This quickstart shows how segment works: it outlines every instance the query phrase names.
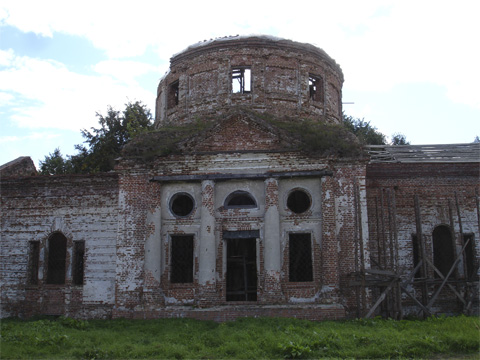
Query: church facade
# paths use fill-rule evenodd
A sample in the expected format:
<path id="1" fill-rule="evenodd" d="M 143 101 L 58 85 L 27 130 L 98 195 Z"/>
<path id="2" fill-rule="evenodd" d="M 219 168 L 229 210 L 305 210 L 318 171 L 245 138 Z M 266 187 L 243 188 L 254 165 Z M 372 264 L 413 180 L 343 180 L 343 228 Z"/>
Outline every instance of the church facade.
<path id="1" fill-rule="evenodd" d="M 479 146 L 469 144 L 452 146 L 414 147 L 373 147 L 361 152 L 354 139 L 339 130 L 342 120 L 341 90 L 344 76 L 339 66 L 324 51 L 311 45 L 264 36 L 222 38 L 197 44 L 172 57 L 170 69 L 158 86 L 156 109 L 156 131 L 131 141 L 112 173 L 84 175 L 44 176 L 7 172 L 14 164 L 3 165 L 1 183 L 1 296 L 2 316 L 61 315 L 86 318 L 128 317 L 132 318 L 189 317 L 222 321 L 244 316 L 286 316 L 317 320 L 387 313 L 399 317 L 410 313 L 477 312 L 479 245 Z"/>

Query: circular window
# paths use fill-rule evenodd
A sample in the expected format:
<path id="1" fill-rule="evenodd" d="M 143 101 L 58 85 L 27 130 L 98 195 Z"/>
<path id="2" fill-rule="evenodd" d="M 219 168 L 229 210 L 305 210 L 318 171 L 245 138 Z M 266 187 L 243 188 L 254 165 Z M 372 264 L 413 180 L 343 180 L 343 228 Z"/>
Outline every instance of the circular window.
<path id="1" fill-rule="evenodd" d="M 293 212 L 297 214 L 303 213 L 309 209 L 311 205 L 311 201 L 310 197 L 306 191 L 297 189 L 292 191 L 289 195 L 287 201 L 287 207 Z"/>
<path id="2" fill-rule="evenodd" d="M 170 203 L 170 209 L 173 214 L 179 217 L 185 217 L 191 214 L 193 210 L 194 206 L 194 200 L 189 194 L 185 193 L 177 193 L 171 198 Z"/>

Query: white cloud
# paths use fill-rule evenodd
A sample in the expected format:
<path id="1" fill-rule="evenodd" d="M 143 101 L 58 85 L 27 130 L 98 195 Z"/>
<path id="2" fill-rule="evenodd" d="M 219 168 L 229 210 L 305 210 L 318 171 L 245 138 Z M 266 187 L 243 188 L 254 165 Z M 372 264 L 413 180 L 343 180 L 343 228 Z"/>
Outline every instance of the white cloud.
<path id="1" fill-rule="evenodd" d="M 121 76 L 114 77 L 105 75 L 95 76 L 83 75 L 69 71 L 65 65 L 52 60 L 44 60 L 27 57 L 15 56 L 10 58 L 10 64 L 0 71 L 0 91 L 14 97 L 15 108 L 11 119 L 20 126 L 31 128 L 41 128 L 78 129 L 97 125 L 96 112 L 105 112 L 108 104 L 121 110 L 128 100 L 142 100 L 151 108 L 154 102 L 154 93 L 143 89 L 130 78 L 128 82 L 120 80 Z M 30 100 L 27 106 L 25 100 Z"/>
<path id="2" fill-rule="evenodd" d="M 102 75 L 107 75 L 113 78 L 129 84 L 136 83 L 136 78 L 140 76 L 145 74 L 152 73 L 152 77 L 158 77 L 160 69 L 157 65 L 157 67 L 149 64 L 136 61 L 120 60 L 109 60 L 105 61 L 102 61 L 98 63 L 93 67 L 96 72 Z"/>

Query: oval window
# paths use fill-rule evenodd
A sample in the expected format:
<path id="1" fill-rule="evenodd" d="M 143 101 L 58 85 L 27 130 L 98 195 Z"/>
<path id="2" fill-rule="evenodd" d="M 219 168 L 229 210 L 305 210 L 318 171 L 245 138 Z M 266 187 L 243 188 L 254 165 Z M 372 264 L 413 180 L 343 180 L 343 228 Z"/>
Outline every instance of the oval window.
<path id="1" fill-rule="evenodd" d="M 288 196 L 287 201 L 287 207 L 293 212 L 297 214 L 301 214 L 308 210 L 311 206 L 311 199 L 307 192 L 303 190 L 296 189 L 291 192 Z"/>
<path id="2" fill-rule="evenodd" d="M 245 191 L 235 191 L 229 195 L 225 201 L 224 207 L 228 209 L 229 208 L 254 208 L 257 206 L 255 201 L 251 194 Z"/>
<path id="3" fill-rule="evenodd" d="M 172 213 L 176 216 L 180 217 L 184 217 L 189 216 L 192 212 L 194 208 L 194 202 L 193 197 L 186 193 L 177 193 L 171 198 L 170 203 L 170 209 Z"/>

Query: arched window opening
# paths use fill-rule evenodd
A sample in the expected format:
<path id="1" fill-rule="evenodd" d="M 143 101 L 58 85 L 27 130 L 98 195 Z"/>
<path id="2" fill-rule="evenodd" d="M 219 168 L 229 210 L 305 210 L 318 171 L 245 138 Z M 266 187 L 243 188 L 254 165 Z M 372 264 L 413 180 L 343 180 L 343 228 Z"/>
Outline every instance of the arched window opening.
<path id="1" fill-rule="evenodd" d="M 303 190 L 298 189 L 293 191 L 288 195 L 287 202 L 287 206 L 293 213 L 300 214 L 306 212 L 311 206 L 311 199 L 308 193 Z"/>
<path id="2" fill-rule="evenodd" d="M 451 268 L 454 263 L 454 255 L 452 237 L 451 231 L 448 227 L 444 225 L 440 225 L 435 228 L 432 235 L 433 239 L 433 250 L 434 266 L 445 276 L 447 275 Z"/>
<path id="3" fill-rule="evenodd" d="M 48 256 L 47 279 L 47 284 L 65 284 L 65 279 L 66 265 L 67 241 L 66 237 L 60 233 L 54 233 L 49 237 L 48 242 Z"/>
<path id="4" fill-rule="evenodd" d="M 224 207 L 228 209 L 231 208 L 256 208 L 257 206 L 256 202 L 252 195 L 245 191 L 235 191 L 229 195 L 225 201 Z"/>
<path id="5" fill-rule="evenodd" d="M 194 208 L 194 202 L 193 197 L 186 193 L 177 193 L 171 198 L 170 205 L 170 209 L 173 214 L 178 217 L 185 217 L 189 216 L 192 212 Z"/>

